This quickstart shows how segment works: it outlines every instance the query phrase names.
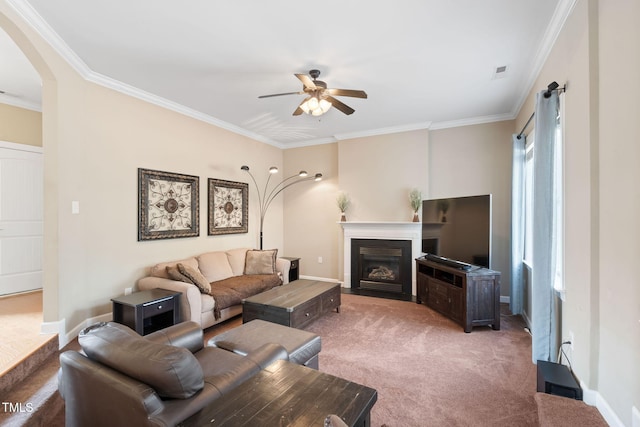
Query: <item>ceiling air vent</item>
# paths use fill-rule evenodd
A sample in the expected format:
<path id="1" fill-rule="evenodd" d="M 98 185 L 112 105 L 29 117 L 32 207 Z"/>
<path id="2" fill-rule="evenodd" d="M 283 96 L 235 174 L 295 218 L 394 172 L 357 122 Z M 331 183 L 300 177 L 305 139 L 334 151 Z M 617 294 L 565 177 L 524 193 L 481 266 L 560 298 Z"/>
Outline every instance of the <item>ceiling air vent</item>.
<path id="1" fill-rule="evenodd" d="M 503 78 L 506 76 L 507 72 L 507 66 L 505 65 L 501 65 L 503 66 L 497 66 L 494 71 L 493 76 L 494 79 Z"/>

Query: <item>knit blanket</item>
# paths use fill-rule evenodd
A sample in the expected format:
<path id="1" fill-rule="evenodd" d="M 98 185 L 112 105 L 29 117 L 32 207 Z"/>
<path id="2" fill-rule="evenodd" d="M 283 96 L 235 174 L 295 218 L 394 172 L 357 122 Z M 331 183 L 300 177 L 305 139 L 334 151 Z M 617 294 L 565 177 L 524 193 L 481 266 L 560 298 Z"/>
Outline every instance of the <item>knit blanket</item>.
<path id="1" fill-rule="evenodd" d="M 270 274 L 268 275 L 245 275 L 232 277 L 211 283 L 211 289 L 210 294 L 214 299 L 215 303 L 214 308 L 214 315 L 216 320 L 220 319 L 222 310 L 231 306 L 241 304 L 243 299 L 247 298 L 265 291 L 282 284 L 282 281 L 277 274 Z"/>

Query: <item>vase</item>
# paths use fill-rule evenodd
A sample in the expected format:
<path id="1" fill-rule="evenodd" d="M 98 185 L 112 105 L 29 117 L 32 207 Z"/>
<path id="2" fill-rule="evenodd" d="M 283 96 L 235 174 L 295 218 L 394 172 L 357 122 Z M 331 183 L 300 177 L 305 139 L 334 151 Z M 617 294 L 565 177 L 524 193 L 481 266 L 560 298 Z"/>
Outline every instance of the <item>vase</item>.
<path id="1" fill-rule="evenodd" d="M 418 214 L 418 212 L 414 212 L 413 220 L 411 221 L 416 222 L 420 222 Z"/>
<path id="2" fill-rule="evenodd" d="M 346 216 L 344 212 L 341 213 L 341 217 L 340 221 L 342 222 L 346 222 Z"/>

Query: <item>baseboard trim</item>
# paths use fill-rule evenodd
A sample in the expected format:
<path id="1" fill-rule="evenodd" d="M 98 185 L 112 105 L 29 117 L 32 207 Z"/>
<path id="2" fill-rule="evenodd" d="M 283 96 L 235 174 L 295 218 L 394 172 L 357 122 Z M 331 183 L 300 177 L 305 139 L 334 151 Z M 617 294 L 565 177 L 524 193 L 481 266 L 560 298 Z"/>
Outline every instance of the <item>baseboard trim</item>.
<path id="1" fill-rule="evenodd" d="M 65 335 L 65 345 L 75 339 L 83 329 L 95 323 L 102 322 L 107 322 L 112 321 L 113 317 L 112 313 L 110 312 L 102 315 L 96 316 L 85 320 L 79 324 Z M 62 343 L 61 346 L 62 349 Z"/>
<path id="2" fill-rule="evenodd" d="M 302 275 L 301 274 L 300 279 L 312 280 L 325 282 L 336 283 L 340 283 L 342 287 L 342 282 L 336 279 L 335 279 L 320 277 Z"/>
<path id="3" fill-rule="evenodd" d="M 42 322 L 40 329 L 40 333 L 45 335 L 52 334 L 57 334 L 58 336 L 59 349 L 61 349 L 68 343 L 64 341 L 65 329 L 65 325 L 66 323 L 64 318 L 60 320 L 55 322 Z"/>
<path id="4" fill-rule="evenodd" d="M 603 417 L 610 427 L 625 427 L 624 423 L 620 419 L 615 413 L 611 407 L 598 391 L 589 389 L 581 380 L 580 385 L 583 391 L 583 401 L 590 406 L 595 406 Z"/>

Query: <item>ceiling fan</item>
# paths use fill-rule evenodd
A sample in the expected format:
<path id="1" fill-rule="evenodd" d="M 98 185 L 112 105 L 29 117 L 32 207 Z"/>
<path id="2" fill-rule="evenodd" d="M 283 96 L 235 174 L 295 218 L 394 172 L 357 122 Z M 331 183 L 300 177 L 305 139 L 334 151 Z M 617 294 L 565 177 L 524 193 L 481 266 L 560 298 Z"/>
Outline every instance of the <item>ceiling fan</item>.
<path id="1" fill-rule="evenodd" d="M 367 98 L 367 93 L 361 90 L 337 89 L 328 88 L 326 83 L 317 79 L 320 74 L 319 70 L 313 69 L 307 74 L 294 74 L 303 84 L 303 91 L 291 92 L 259 96 L 258 98 L 264 98 L 287 95 L 300 94 L 306 94 L 307 96 L 299 105 L 293 113 L 294 116 L 301 115 L 303 112 L 317 116 L 324 114 L 332 106 L 347 115 L 352 114 L 355 110 L 334 97 L 335 96 L 346 96 L 360 98 Z"/>

